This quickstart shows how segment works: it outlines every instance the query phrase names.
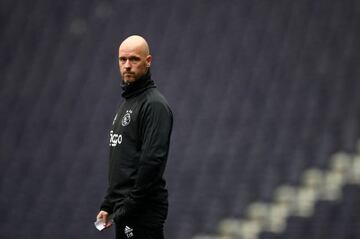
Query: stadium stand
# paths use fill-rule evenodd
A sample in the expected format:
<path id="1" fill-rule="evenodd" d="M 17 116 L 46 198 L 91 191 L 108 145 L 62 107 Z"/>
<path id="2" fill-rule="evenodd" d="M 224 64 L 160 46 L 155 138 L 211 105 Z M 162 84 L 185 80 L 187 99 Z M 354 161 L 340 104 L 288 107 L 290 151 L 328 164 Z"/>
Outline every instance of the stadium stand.
<path id="1" fill-rule="evenodd" d="M 112 230 L 100 233 L 92 226 L 106 186 L 108 132 L 115 111 L 122 99 L 116 58 L 118 43 L 129 34 L 141 34 L 149 41 L 154 59 L 152 74 L 157 84 L 171 104 L 175 117 L 175 122 L 170 155 L 166 175 L 170 192 L 170 209 L 166 227 L 166 237 L 172 239 L 188 239 L 203 235 L 224 239 L 234 239 L 232 235 L 220 235 L 222 223 L 227 222 L 236 232 L 244 226 L 242 219 L 266 220 L 265 205 L 277 203 L 273 216 L 282 213 L 284 220 L 270 216 L 269 230 L 264 231 L 255 224 L 247 224 L 248 235 L 264 239 L 328 238 L 345 239 L 360 238 L 359 186 L 355 183 L 342 185 L 340 195 L 336 194 L 317 180 L 327 178 L 322 174 L 331 169 L 341 169 L 344 165 L 331 160 L 337 151 L 351 156 L 357 154 L 356 143 L 360 136 L 360 48 L 360 4 L 357 0 L 278 1 L 152 0 L 86 0 L 45 1 L 0 0 L 0 167 L 2 171 L 0 178 L 0 239 L 17 238 L 112 238 Z M 298 214 L 289 213 L 285 207 L 293 191 L 303 187 L 305 197 L 313 198 L 310 206 L 300 199 Z M 326 200 L 320 199 L 315 195 L 319 188 L 330 191 Z"/>

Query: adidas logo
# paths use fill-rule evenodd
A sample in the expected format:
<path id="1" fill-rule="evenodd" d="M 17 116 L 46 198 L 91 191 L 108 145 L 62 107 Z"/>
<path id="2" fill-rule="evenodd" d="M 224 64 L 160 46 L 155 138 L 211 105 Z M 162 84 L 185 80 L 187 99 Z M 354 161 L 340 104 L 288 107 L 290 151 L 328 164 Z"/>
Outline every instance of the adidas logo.
<path id="1" fill-rule="evenodd" d="M 129 238 L 130 238 L 134 236 L 133 231 L 133 229 L 127 226 L 125 226 L 124 232 L 128 239 Z"/>
<path id="2" fill-rule="evenodd" d="M 126 234 L 133 231 L 133 229 L 127 226 L 126 226 L 124 231 L 125 233 Z"/>

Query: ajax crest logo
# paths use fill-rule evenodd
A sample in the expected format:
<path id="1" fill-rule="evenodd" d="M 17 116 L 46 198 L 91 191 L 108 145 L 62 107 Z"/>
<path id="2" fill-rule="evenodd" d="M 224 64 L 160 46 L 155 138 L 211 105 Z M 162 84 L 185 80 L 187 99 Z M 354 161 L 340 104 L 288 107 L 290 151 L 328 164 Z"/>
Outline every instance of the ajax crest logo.
<path id="1" fill-rule="evenodd" d="M 131 116 L 132 110 L 127 110 L 125 115 L 123 117 L 121 123 L 123 127 L 124 125 L 124 127 L 130 124 L 131 118 Z"/>

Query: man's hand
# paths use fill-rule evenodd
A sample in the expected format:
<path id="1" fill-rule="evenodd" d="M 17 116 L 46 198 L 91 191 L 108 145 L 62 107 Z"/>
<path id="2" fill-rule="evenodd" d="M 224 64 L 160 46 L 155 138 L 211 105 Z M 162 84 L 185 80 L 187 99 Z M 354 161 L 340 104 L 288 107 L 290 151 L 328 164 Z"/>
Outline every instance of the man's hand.
<path id="1" fill-rule="evenodd" d="M 100 211 L 97 216 L 97 218 L 96 216 L 97 220 L 101 220 L 104 224 L 105 228 L 108 228 L 112 226 L 112 220 L 109 219 L 109 213 L 105 211 Z"/>

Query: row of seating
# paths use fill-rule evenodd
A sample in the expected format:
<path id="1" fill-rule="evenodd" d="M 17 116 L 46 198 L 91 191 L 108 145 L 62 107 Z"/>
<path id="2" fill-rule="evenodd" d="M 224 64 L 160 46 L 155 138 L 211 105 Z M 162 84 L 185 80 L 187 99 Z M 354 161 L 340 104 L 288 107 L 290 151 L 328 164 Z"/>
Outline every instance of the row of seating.
<path id="1" fill-rule="evenodd" d="M 334 231 L 343 229 L 336 227 L 336 216 L 341 214 L 339 225 L 343 225 L 357 215 L 356 206 L 351 204 L 343 206 L 345 211 L 338 211 L 333 215 L 329 215 L 333 209 L 332 205 L 337 205 L 348 201 L 348 191 L 356 194 L 351 197 L 360 195 L 355 193 L 360 191 L 360 151 L 353 155 L 342 153 L 338 153 L 332 156 L 329 167 L 325 170 L 321 170 L 314 168 L 306 170 L 302 176 L 302 182 L 299 186 L 281 185 L 276 189 L 271 202 L 265 203 L 260 201 L 249 204 L 245 211 L 246 215 L 242 218 L 230 218 L 222 220 L 219 226 L 218 235 L 200 235 L 193 238 L 196 239 L 240 239 L 275 238 L 296 238 L 296 236 L 309 238 L 321 236 L 326 225 L 334 224 Z M 350 227 L 351 232 L 347 234 L 358 234 L 358 231 Z M 356 201 L 353 197 L 350 201 Z M 320 204 L 321 212 L 318 208 Z M 312 235 L 312 231 L 317 232 Z M 292 236 L 287 235 L 291 232 Z M 351 208 L 355 209 L 355 211 L 349 209 Z"/>
<path id="2" fill-rule="evenodd" d="M 6 220 L 0 224 L 0 238 L 71 238 L 76 237 L 99 238 L 92 224 L 106 187 L 108 131 L 117 107 L 122 102 L 117 60 L 117 48 L 120 41 L 130 34 L 142 34 L 149 42 L 153 57 L 152 76 L 172 107 L 175 117 L 174 128 L 166 176 L 170 193 L 170 208 L 166 228 L 166 237 L 176 239 L 190 238 L 201 233 L 215 233 L 220 221 L 225 218 L 240 218 L 246 215 L 246 209 L 256 201 L 270 202 L 279 185 L 299 185 L 304 171 L 312 167 L 325 169 L 331 154 L 338 151 L 351 152 L 360 134 L 358 123 L 360 110 L 358 57 L 359 53 L 359 5 L 356 0 L 282 1 L 273 2 L 258 0 L 249 2 L 232 0 L 222 2 L 218 1 L 110 0 L 103 1 L 67 0 L 52 2 L 44 0 L 27 1 L 15 0 L 1 0 L 0 5 L 0 167 L 3 171 L 0 180 L 0 212 Z M 111 230 L 104 235 L 110 237 Z M 20 219 L 22 227 L 17 228 Z"/>

